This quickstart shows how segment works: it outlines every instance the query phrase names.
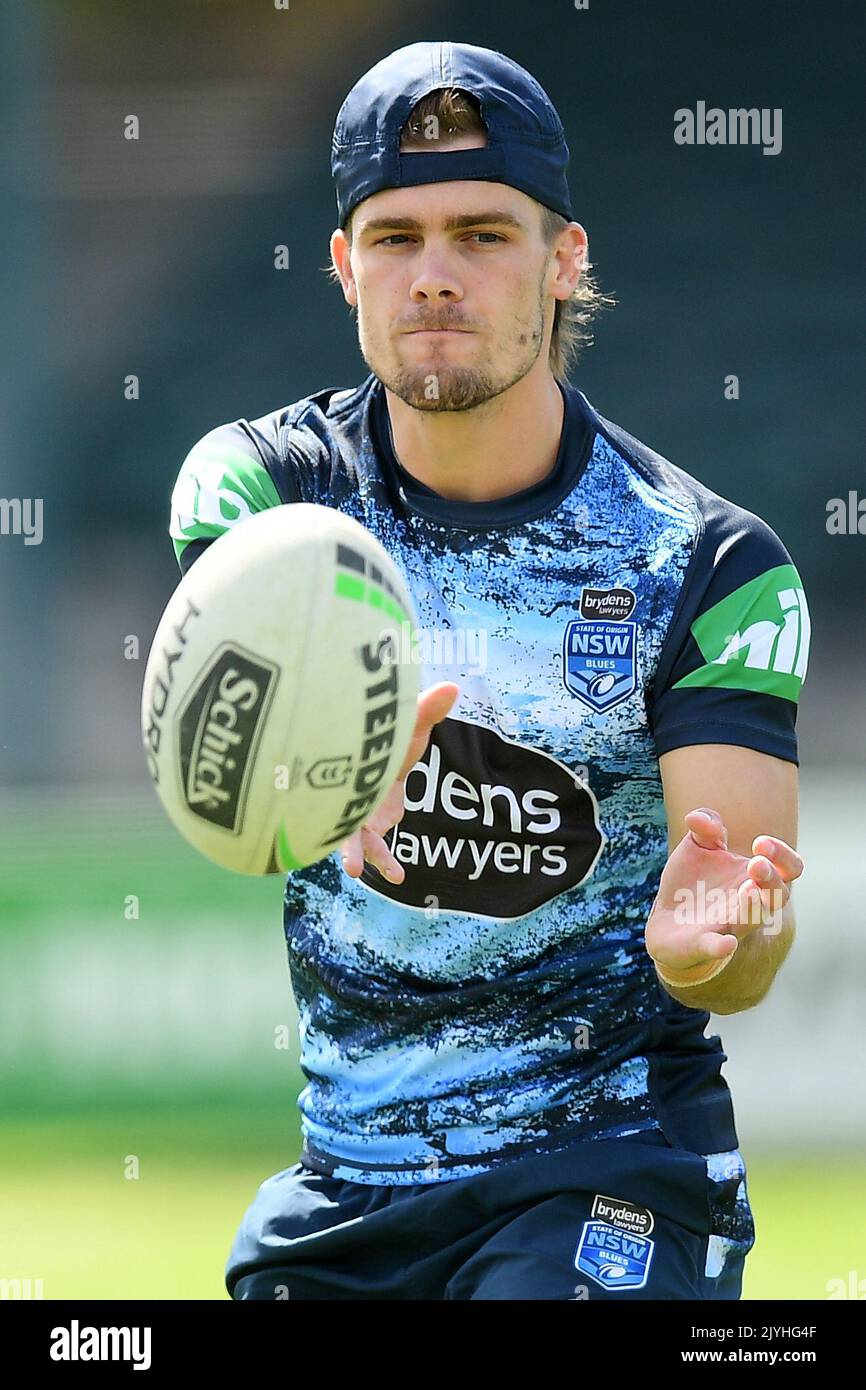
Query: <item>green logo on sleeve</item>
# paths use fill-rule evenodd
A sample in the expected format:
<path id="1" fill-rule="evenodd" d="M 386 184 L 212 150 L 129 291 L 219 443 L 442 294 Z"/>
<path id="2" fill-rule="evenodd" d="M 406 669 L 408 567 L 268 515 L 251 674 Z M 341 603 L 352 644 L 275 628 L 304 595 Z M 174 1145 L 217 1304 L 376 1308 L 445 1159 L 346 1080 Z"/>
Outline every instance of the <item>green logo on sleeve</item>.
<path id="1" fill-rule="evenodd" d="M 811 627 L 805 595 L 799 575 L 793 565 L 785 564 L 773 568 L 738 588 L 693 622 L 690 628 L 706 664 L 677 681 L 673 688 L 704 686 L 749 690 L 776 695 L 797 702 L 807 667 Z"/>
<path id="2" fill-rule="evenodd" d="M 172 494 L 170 532 L 178 558 L 189 541 L 202 538 L 212 539 L 222 534 L 233 525 L 254 513 L 280 504 L 280 499 L 272 479 L 262 464 L 236 447 L 217 442 L 206 436 L 186 456 Z"/>

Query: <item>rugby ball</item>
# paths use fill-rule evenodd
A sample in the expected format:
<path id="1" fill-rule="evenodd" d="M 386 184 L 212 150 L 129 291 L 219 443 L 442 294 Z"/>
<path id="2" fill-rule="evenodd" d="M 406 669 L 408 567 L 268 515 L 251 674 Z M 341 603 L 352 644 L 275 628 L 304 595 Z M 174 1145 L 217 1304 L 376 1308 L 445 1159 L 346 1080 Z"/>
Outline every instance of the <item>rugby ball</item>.
<path id="1" fill-rule="evenodd" d="M 157 629 L 147 663 L 142 694 L 142 733 L 149 771 L 168 817 L 192 845 L 220 866 L 258 876 L 305 867 L 327 857 L 378 808 L 401 769 L 414 729 L 420 675 L 414 638 L 417 619 L 405 580 L 380 543 L 358 522 L 327 506 L 297 503 L 274 507 L 248 517 L 214 541 L 198 558 L 173 593 Z"/>

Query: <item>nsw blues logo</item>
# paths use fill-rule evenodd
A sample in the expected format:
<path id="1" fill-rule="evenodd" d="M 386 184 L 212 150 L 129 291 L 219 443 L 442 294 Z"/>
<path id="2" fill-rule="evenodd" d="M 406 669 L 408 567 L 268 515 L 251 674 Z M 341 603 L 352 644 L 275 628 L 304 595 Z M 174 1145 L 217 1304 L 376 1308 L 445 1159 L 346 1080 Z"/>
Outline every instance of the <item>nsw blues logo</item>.
<path id="1" fill-rule="evenodd" d="M 602 712 L 609 710 L 632 694 L 636 687 L 637 626 L 629 620 L 636 606 L 636 595 L 633 589 L 618 586 L 610 589 L 583 588 L 580 596 L 579 619 L 569 622 L 565 630 L 563 644 L 563 677 L 566 688 L 593 711 Z"/>
<path id="2" fill-rule="evenodd" d="M 596 620 L 589 621 L 573 620 L 566 625 L 563 644 L 563 677 L 566 688 L 593 711 L 604 712 L 626 699 L 636 688 L 637 625 L 633 622 Z"/>
<path id="3" fill-rule="evenodd" d="M 574 1261 L 575 1268 L 587 1275 L 604 1288 L 610 1290 L 631 1290 L 641 1288 L 646 1285 L 654 1248 L 654 1241 L 602 1221 L 586 1221 L 583 1226 Z"/>

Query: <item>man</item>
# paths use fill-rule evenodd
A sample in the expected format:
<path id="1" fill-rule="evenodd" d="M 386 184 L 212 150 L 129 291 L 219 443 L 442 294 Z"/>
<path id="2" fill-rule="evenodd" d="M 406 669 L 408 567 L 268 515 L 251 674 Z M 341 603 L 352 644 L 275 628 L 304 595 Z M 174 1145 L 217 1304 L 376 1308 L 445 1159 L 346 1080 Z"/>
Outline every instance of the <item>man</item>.
<path id="1" fill-rule="evenodd" d="M 797 853 L 797 701 L 806 666 L 810 623 L 801 582 L 781 541 L 761 519 L 718 496 L 601 416 L 564 376 L 568 358 L 600 299 L 587 275 L 585 230 L 572 218 L 562 122 L 536 80 L 504 55 L 464 44 L 417 43 L 391 54 L 356 83 L 339 112 L 331 151 L 339 217 L 330 252 L 371 373 L 357 389 L 326 389 L 260 419 L 224 425 L 204 437 L 185 460 L 173 497 L 172 534 L 183 571 L 213 539 L 257 509 L 301 499 L 339 508 L 365 524 L 405 571 L 427 639 L 415 742 L 383 808 L 331 858 L 287 877 L 284 926 L 301 1027 L 302 1159 L 263 1184 L 236 1237 L 225 1278 L 234 1299 L 737 1299 L 754 1231 L 719 1038 L 704 1036 L 710 1012 L 730 1013 L 759 1004 L 792 943 L 790 885 L 804 867 Z"/>

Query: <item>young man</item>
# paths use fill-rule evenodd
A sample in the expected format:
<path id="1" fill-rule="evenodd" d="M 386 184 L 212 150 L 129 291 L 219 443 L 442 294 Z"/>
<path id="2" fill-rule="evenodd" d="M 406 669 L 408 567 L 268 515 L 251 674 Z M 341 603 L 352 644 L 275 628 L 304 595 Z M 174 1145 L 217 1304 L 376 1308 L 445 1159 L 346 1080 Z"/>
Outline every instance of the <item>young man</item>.
<path id="1" fill-rule="evenodd" d="M 331 153 L 340 221 L 330 251 L 371 374 L 356 389 L 326 389 L 255 421 L 239 420 L 208 433 L 185 460 L 173 497 L 172 534 L 183 571 L 213 539 L 257 509 L 304 499 L 350 513 L 380 539 L 408 578 L 427 641 L 416 740 L 384 807 L 333 857 L 287 878 L 284 927 L 301 1025 L 302 1159 L 262 1185 L 239 1230 L 225 1276 L 234 1299 L 737 1299 L 754 1231 L 719 1037 L 705 1037 L 710 1010 L 727 1014 L 759 1004 L 792 943 L 790 884 L 798 875 L 796 710 L 810 632 L 802 584 L 781 541 L 761 519 L 716 495 L 600 415 L 564 375 L 569 355 L 599 300 L 586 269 L 587 235 L 571 214 L 562 122 L 538 83 L 508 57 L 469 45 L 419 42 L 392 54 L 358 81 L 339 111 Z"/>

